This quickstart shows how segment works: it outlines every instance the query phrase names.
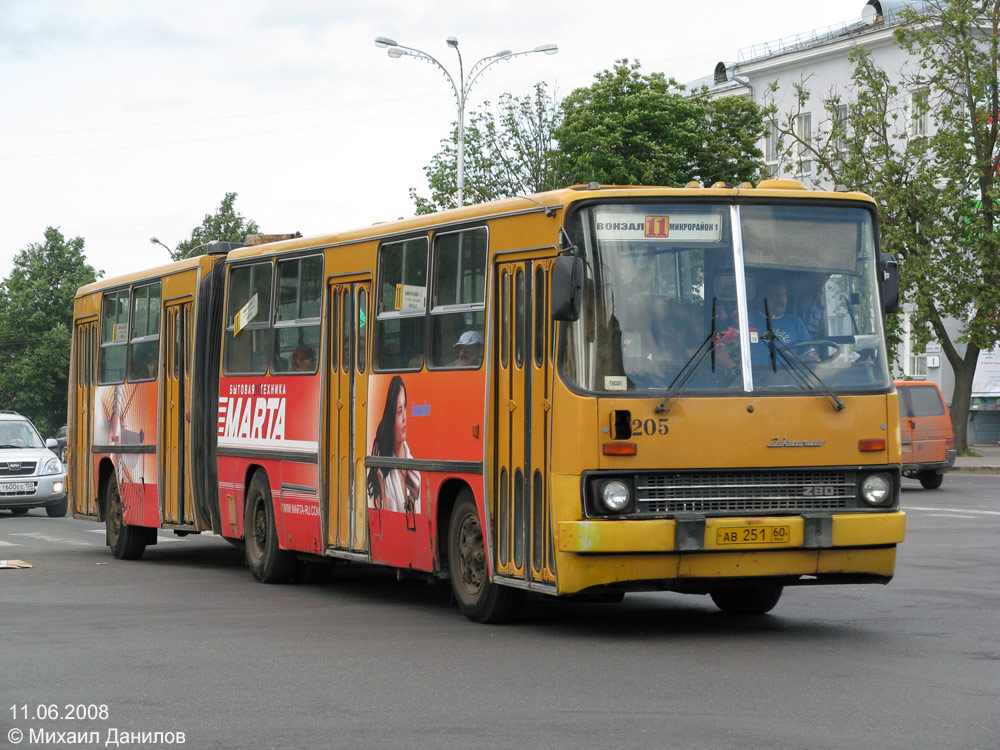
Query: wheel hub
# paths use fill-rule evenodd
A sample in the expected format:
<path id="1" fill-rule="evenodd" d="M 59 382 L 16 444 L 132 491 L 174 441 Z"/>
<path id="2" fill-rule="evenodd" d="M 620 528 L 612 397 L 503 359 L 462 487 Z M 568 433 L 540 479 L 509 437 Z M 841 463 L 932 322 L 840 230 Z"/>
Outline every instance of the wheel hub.
<path id="1" fill-rule="evenodd" d="M 482 586 L 485 576 L 485 551 L 478 522 L 471 515 L 463 523 L 460 530 L 459 545 L 460 558 L 459 563 L 460 581 L 471 591 L 476 591 Z"/>

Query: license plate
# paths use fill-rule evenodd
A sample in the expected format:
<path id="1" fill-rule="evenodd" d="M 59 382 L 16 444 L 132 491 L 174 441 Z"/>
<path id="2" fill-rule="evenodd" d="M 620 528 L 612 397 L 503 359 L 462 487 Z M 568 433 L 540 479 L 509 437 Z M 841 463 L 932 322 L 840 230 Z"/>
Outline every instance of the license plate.
<path id="1" fill-rule="evenodd" d="M 34 483 L 30 482 L 23 482 L 19 483 L 0 483 L 0 493 L 9 493 L 32 492 L 34 491 Z"/>
<path id="2" fill-rule="evenodd" d="M 776 525 L 774 526 L 753 526 L 723 527 L 717 528 L 717 544 L 721 546 L 732 545 L 767 544 L 790 544 L 790 525 Z"/>

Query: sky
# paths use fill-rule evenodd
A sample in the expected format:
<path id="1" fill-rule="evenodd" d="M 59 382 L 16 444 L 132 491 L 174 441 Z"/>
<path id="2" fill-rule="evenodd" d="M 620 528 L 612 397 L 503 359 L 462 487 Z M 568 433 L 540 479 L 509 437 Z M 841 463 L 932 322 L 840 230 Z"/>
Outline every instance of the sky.
<path id="1" fill-rule="evenodd" d="M 436 57 L 457 79 L 457 58 L 445 39 L 457 36 L 467 72 L 476 60 L 504 49 L 521 52 L 549 42 L 559 45 L 558 55 L 531 54 L 493 65 L 470 89 L 467 112 L 508 92 L 523 97 L 542 81 L 561 96 L 593 82 L 593 76 L 622 58 L 639 59 L 644 73 L 661 72 L 684 83 L 711 74 L 717 62 L 738 60 L 742 48 L 857 20 L 866 0 L 702 0 L 693 3 L 676 0 L 552 0 L 548 2 L 405 0 L 0 0 L 0 279 L 8 278 L 17 252 L 43 240 L 46 227 L 57 227 L 67 238 L 84 237 L 87 260 L 108 278 L 168 262 L 167 250 L 149 242 L 154 235 L 171 248 L 188 236 L 230 191 L 237 193 L 236 210 L 268 233 L 325 234 L 412 215 L 411 186 L 428 195 L 424 170 L 457 117 L 448 79 L 431 64 L 409 58 L 392 59 L 372 41 L 382 35 Z"/>

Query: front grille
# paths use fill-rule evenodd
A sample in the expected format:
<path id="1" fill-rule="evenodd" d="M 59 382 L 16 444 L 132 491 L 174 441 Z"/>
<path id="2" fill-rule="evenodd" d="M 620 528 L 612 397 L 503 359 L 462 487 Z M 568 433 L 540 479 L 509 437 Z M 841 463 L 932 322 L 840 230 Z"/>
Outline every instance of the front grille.
<path id="1" fill-rule="evenodd" d="M 34 474 L 37 462 L 33 461 L 28 461 L 24 462 L 0 462 L 0 478 L 14 476 L 29 476 Z M 11 464 L 18 466 L 18 468 L 12 468 Z"/>
<path id="2" fill-rule="evenodd" d="M 829 511 L 856 507 L 856 473 L 852 471 L 774 471 L 742 472 L 688 472 L 645 474 L 634 476 L 639 513 L 666 514 L 678 512 L 763 514 L 768 513 L 798 513 L 814 511 Z"/>

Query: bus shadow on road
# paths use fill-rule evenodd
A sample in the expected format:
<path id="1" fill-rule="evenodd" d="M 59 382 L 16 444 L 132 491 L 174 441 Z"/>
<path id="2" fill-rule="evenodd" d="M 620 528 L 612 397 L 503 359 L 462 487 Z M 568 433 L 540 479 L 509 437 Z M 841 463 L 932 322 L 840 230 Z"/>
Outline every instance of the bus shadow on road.
<path id="1" fill-rule="evenodd" d="M 528 594 L 519 617 L 509 625 L 487 627 L 554 634 L 561 633 L 631 641 L 668 636 L 728 637 L 736 633 L 743 635 L 787 635 L 832 637 L 857 636 L 858 626 L 839 621 L 819 622 L 812 617 L 801 617 L 801 607 L 790 602 L 783 614 L 781 601 L 772 613 L 760 616 L 731 616 L 718 611 L 707 596 L 694 596 L 665 592 L 629 593 L 621 603 L 606 603 L 558 598 L 535 593 Z M 289 587 L 297 596 L 308 599 L 320 607 L 341 606 L 352 608 L 394 609 L 419 617 L 441 617 L 466 622 L 454 601 L 448 580 L 403 573 L 370 564 L 337 562 L 333 564 L 299 564 L 289 585 L 264 586 L 262 592 L 289 594 Z M 147 549 L 142 561 L 161 571 L 168 567 L 184 571 L 209 569 L 252 580 L 244 561 L 243 549 L 208 537 L 205 542 L 188 545 L 161 544 Z"/>
<path id="2" fill-rule="evenodd" d="M 595 603 L 558 600 L 549 597 L 529 598 L 518 623 L 545 631 L 556 630 L 582 635 L 589 633 L 597 637 L 606 638 L 610 635 L 619 640 L 641 640 L 648 637 L 660 638 L 665 635 L 713 637 L 740 634 L 776 634 L 834 632 L 842 629 L 813 621 L 803 622 L 780 614 L 780 604 L 775 612 L 766 615 L 741 617 L 724 614 L 716 609 L 709 598 L 667 593 L 629 594 L 622 603 Z"/>

